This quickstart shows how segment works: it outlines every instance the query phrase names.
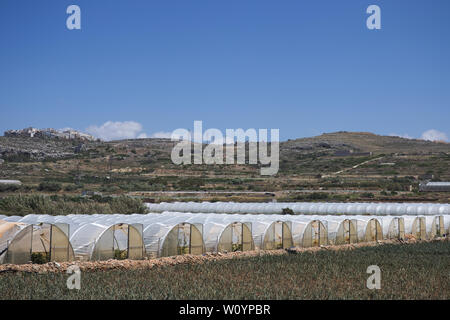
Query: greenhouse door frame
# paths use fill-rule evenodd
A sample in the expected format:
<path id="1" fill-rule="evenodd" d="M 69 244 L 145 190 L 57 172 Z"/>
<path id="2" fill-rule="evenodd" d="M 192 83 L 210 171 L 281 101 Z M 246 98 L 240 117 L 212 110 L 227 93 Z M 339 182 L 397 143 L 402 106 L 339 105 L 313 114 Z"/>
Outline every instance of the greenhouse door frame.
<path id="1" fill-rule="evenodd" d="M 436 216 L 435 219 L 435 225 L 436 233 L 435 237 L 442 237 L 445 232 L 445 228 L 443 216 Z M 444 230 L 443 231 L 443 232 L 440 231 Z"/>
<path id="2" fill-rule="evenodd" d="M 45 223 L 41 223 L 39 224 L 33 224 L 29 225 L 30 227 L 31 232 L 30 241 L 30 262 L 32 259 L 33 249 L 34 227 L 40 227 L 42 228 Z M 49 248 L 48 255 L 47 252 L 45 249 L 45 245 L 44 244 L 42 245 L 45 253 L 47 254 L 46 257 L 46 262 L 50 262 L 51 261 L 52 243 L 52 224 L 49 224 L 50 228 Z"/>
<path id="3" fill-rule="evenodd" d="M 374 221 L 375 225 L 375 241 L 378 241 L 378 230 L 379 224 L 378 220 L 374 219 L 371 219 Z"/>
<path id="4" fill-rule="evenodd" d="M 192 254 L 192 237 L 194 233 L 194 232 L 198 232 L 201 240 L 201 253 L 202 255 L 205 251 L 204 241 L 203 238 L 203 224 L 201 224 L 189 223 L 189 254 Z M 197 248 L 197 245 L 194 247 Z M 194 253 L 194 254 L 198 254 L 199 253 Z"/>
<path id="5" fill-rule="evenodd" d="M 348 219 L 348 244 L 352 243 L 351 242 L 351 223 L 352 223 L 350 219 Z M 344 240 L 345 240 L 347 235 L 347 231 L 345 229 L 345 221 L 344 224 Z"/>
<path id="6" fill-rule="evenodd" d="M 121 223 L 123 224 L 115 224 L 112 226 L 112 230 L 113 250 L 113 259 L 117 258 L 115 257 L 116 253 L 115 244 L 117 244 L 117 250 L 121 251 L 120 247 L 115 234 L 116 230 L 121 230 L 121 228 L 116 228 L 117 225 L 123 226 L 122 225 L 126 223 Z M 119 260 L 123 260 L 128 259 L 129 255 L 129 224 L 126 224 L 127 228 L 126 227 L 127 233 L 127 239 L 126 258 L 124 259 L 117 259 Z"/>
<path id="7" fill-rule="evenodd" d="M 42 244 L 44 251 L 46 254 L 46 262 L 51 262 L 52 242 L 52 238 L 53 226 L 52 224 L 48 224 L 50 228 L 49 247 L 49 249 L 48 254 L 45 248 L 45 244 L 44 243 Z M 43 228 L 44 224 L 47 224 L 45 223 L 42 223 L 38 224 L 31 224 L 31 235 L 30 254 L 30 260 L 32 260 L 33 248 L 34 229 L 35 225 L 37 227 Z M 42 243 L 42 239 L 40 239 L 41 241 Z"/>
<path id="8" fill-rule="evenodd" d="M 233 222 L 231 225 L 231 246 L 232 252 L 241 251 L 242 253 L 244 246 L 244 223 L 238 222 Z M 234 232 L 236 225 L 239 229 L 239 224 L 240 226 L 240 232 L 238 229 L 237 235 L 238 233 L 236 245 L 240 247 L 240 249 L 236 250 L 233 249 L 233 245 L 235 244 L 233 240 L 234 239 L 235 231 Z"/>
<path id="9" fill-rule="evenodd" d="M 321 240 L 321 225 L 320 221 L 313 221 L 311 225 L 311 227 L 314 231 L 314 237 L 312 237 L 312 231 L 311 234 L 311 245 L 312 247 L 314 246 L 314 242 L 317 238 L 317 246 L 320 246 Z M 314 224 L 317 223 L 318 227 L 316 233 L 316 228 L 314 228 Z"/>
<path id="10" fill-rule="evenodd" d="M 284 223 L 281 221 L 277 221 L 275 222 L 274 231 L 274 239 L 273 239 L 275 246 L 275 249 L 283 249 L 284 247 Z M 277 226 L 278 226 L 281 225 L 281 248 L 279 248 L 275 245 L 278 244 L 276 242 Z"/>

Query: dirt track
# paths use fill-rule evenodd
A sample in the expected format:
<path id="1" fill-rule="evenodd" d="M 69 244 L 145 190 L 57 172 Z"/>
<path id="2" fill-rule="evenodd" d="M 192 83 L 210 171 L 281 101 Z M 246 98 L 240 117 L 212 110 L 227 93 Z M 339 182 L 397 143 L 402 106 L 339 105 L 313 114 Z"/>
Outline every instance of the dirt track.
<path id="1" fill-rule="evenodd" d="M 386 244 L 397 244 L 414 243 L 417 241 L 413 238 L 409 238 L 404 241 L 394 240 L 385 240 L 376 242 L 348 244 L 344 245 L 330 245 L 318 247 L 271 250 L 262 250 L 242 252 L 224 253 L 209 253 L 202 255 L 184 255 L 144 260 L 115 260 L 111 259 L 106 261 L 89 261 L 83 262 L 79 261 L 69 262 L 59 262 L 61 263 L 52 262 L 45 264 L 30 264 L 16 265 L 10 264 L 0 265 L 0 274 L 8 272 L 48 273 L 66 272 L 67 268 L 72 265 L 78 265 L 81 271 L 85 272 L 94 271 L 102 271 L 118 269 L 120 270 L 129 269 L 143 269 L 181 264 L 194 264 L 227 259 L 251 257 L 266 255 L 274 255 L 293 254 L 301 252 L 314 252 L 322 250 L 351 250 L 357 248 L 369 246 L 374 246 Z M 432 240 L 436 242 L 442 240 Z"/>

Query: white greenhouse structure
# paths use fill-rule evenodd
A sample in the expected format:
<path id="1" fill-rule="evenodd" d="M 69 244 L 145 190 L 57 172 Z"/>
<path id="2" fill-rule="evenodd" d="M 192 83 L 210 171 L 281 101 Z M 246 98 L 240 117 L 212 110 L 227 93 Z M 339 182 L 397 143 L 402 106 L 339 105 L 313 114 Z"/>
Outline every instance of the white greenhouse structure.
<path id="1" fill-rule="evenodd" d="M 355 243 L 358 241 L 357 226 L 353 220 L 338 216 L 328 216 L 325 220 L 327 225 L 329 242 L 336 245 L 345 244 Z"/>
<path id="2" fill-rule="evenodd" d="M 41 262 L 41 263 L 53 261 L 61 262 L 74 260 L 74 252 L 68 237 L 68 224 L 59 224 L 43 223 L 29 224 L 20 222 L 8 222 L 0 219 L 0 263 L 11 264 L 21 264 L 31 262 Z"/>
<path id="3" fill-rule="evenodd" d="M 175 202 L 169 203 L 163 202 L 158 204 L 152 203 L 147 204 L 150 212 L 159 213 L 167 211 L 199 213 L 203 212 L 214 213 L 245 214 L 282 214 L 283 208 L 288 208 L 294 211 L 295 214 L 308 215 L 334 215 L 338 214 L 351 215 L 423 215 L 450 215 L 450 204 L 421 203 L 328 203 L 294 202 L 290 203 L 286 202 L 254 203 L 216 202 Z"/>
<path id="4" fill-rule="evenodd" d="M 425 217 L 421 216 L 406 216 L 405 218 L 404 216 L 405 226 L 405 232 L 406 234 L 414 236 L 416 239 L 421 240 L 425 240 L 426 238 L 426 221 Z"/>
<path id="5" fill-rule="evenodd" d="M 162 257 L 186 254 L 201 254 L 205 252 L 205 248 L 202 233 L 202 225 L 198 225 L 185 222 L 167 222 L 166 224 L 160 223 L 149 224 L 144 230 L 144 240 L 147 254 L 152 257 Z"/>
<path id="6" fill-rule="evenodd" d="M 64 216 L 36 215 L 32 214 L 24 216 L 0 216 L 0 263 L 27 263 L 31 261 L 56 261 L 126 259 L 140 259 L 190 254 L 199 255 L 211 252 L 225 252 L 284 249 L 294 247 L 310 247 L 333 244 L 335 245 L 378 241 L 384 239 L 404 239 L 411 236 L 419 240 L 431 239 L 450 235 L 450 214 L 447 213 L 448 205 L 434 204 L 384 204 L 266 203 L 191 203 L 164 203 L 148 206 L 158 213 L 138 214 L 94 214 L 90 215 L 72 214 Z M 296 214 L 282 214 L 282 208 L 291 208 Z M 162 207 L 169 211 L 158 212 Z M 187 205 L 191 212 L 185 211 Z"/>
<path id="7" fill-rule="evenodd" d="M 377 216 L 377 218 L 381 223 L 383 234 L 384 239 L 404 239 L 405 237 L 405 228 L 404 219 L 403 217 L 393 216 Z"/>
<path id="8" fill-rule="evenodd" d="M 75 255 L 82 260 L 97 260 L 120 259 L 143 259 L 144 255 L 144 247 L 142 233 L 143 228 L 141 224 L 134 224 L 118 223 L 110 225 L 105 225 L 98 223 L 86 223 L 81 226 L 71 235 L 70 240 L 74 249 Z"/>

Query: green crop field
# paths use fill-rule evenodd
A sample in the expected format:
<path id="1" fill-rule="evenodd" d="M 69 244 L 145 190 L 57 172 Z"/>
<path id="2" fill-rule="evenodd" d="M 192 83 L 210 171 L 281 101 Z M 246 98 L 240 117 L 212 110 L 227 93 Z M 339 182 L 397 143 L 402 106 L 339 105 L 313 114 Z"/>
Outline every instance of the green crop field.
<path id="1" fill-rule="evenodd" d="M 450 243 L 445 241 L 401 245 L 394 244 L 358 248 L 353 250 L 307 252 L 275 256 L 265 256 L 208 262 L 203 264 L 189 264 L 159 267 L 145 270 L 122 270 L 83 272 L 81 276 L 81 290 L 69 290 L 66 286 L 67 274 L 0 273 L 0 299 L 450 299 Z M 366 281 L 369 276 L 366 272 L 368 265 L 378 265 L 381 270 L 381 290 L 367 290 Z"/>

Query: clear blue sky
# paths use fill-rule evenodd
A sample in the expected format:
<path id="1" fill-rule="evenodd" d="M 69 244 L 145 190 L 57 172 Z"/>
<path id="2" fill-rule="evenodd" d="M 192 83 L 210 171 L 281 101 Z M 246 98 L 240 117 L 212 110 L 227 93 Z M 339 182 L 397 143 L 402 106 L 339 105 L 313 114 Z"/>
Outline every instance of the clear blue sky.
<path id="1" fill-rule="evenodd" d="M 135 121 L 141 123 L 147 136 L 160 131 L 171 131 L 177 128 L 192 128 L 194 120 L 203 120 L 205 128 L 279 128 L 282 140 L 341 130 L 352 131 L 367 131 L 383 134 L 397 133 L 418 137 L 427 129 L 435 129 L 450 135 L 450 0 L 343 1 L 257 0 L 70 0 L 0 0 L 0 132 L 29 126 L 84 129 L 110 121 Z M 371 3 L 381 6 L 382 30 L 366 29 L 366 9 Z M 69 31 L 66 27 L 66 9 L 72 3 L 81 7 L 82 29 Z"/>

